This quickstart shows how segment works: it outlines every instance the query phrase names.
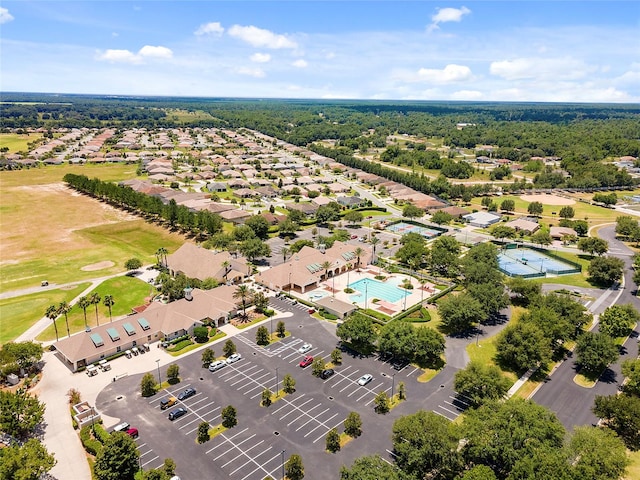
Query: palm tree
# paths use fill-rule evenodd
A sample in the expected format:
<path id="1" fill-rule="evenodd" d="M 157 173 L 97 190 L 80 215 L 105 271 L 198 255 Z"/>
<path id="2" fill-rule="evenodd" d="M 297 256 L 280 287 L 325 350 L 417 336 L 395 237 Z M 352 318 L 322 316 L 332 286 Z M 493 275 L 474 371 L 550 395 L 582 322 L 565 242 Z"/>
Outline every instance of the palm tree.
<path id="1" fill-rule="evenodd" d="M 360 247 L 358 247 L 354 250 L 354 254 L 355 254 L 357 258 L 357 262 L 356 267 L 358 270 L 359 272 L 360 261 L 360 257 L 363 255 L 364 251 L 365 250 Z"/>
<path id="2" fill-rule="evenodd" d="M 290 250 L 290 249 L 285 246 L 283 246 L 281 250 L 281 252 L 283 256 L 283 262 L 286 262 L 287 256 L 291 251 Z"/>
<path id="3" fill-rule="evenodd" d="M 68 314 L 72 307 L 65 301 L 61 301 L 58 307 L 58 314 L 60 314 L 64 315 L 68 334 L 68 337 L 70 337 L 70 331 L 68 321 Z"/>
<path id="4" fill-rule="evenodd" d="M 424 286 L 427 282 L 427 279 L 422 277 L 418 279 L 421 286 L 421 306 L 423 302 L 424 292 Z"/>
<path id="5" fill-rule="evenodd" d="M 85 328 L 88 328 L 87 317 L 87 313 L 86 311 L 88 307 L 92 304 L 90 300 L 87 296 L 83 296 L 78 299 L 77 305 L 81 308 L 83 309 L 85 325 Z"/>
<path id="6" fill-rule="evenodd" d="M 99 326 L 98 311 L 98 304 L 100 303 L 101 299 L 100 295 L 96 292 L 93 292 L 90 297 L 89 300 L 95 307 L 96 317 L 97 326 Z"/>
<path id="7" fill-rule="evenodd" d="M 376 246 L 380 241 L 380 239 L 376 236 L 372 236 L 370 242 L 372 245 L 372 264 L 375 264 L 375 258 Z"/>
<path id="8" fill-rule="evenodd" d="M 226 277 L 229 271 L 230 263 L 228 260 L 224 260 L 226 261 L 222 262 L 222 267 L 224 268 L 224 272 L 223 277 L 225 280 L 226 282 Z"/>
<path id="9" fill-rule="evenodd" d="M 330 269 L 332 265 L 331 262 L 327 261 L 325 261 L 320 265 L 325 271 L 325 280 L 328 280 L 328 269 Z"/>
<path id="10" fill-rule="evenodd" d="M 243 315 L 246 319 L 246 299 L 247 299 L 249 295 L 249 291 L 247 286 L 245 285 L 239 285 L 233 294 L 233 298 L 240 298 L 242 301 Z"/>
<path id="11" fill-rule="evenodd" d="M 109 312 L 110 322 L 112 321 L 112 307 L 115 303 L 112 295 L 105 295 L 103 299 L 103 304 L 108 307 Z"/>
<path id="12" fill-rule="evenodd" d="M 158 263 L 161 265 L 167 266 L 167 255 L 168 251 L 164 247 L 160 247 L 156 252 L 155 254 L 158 260 Z"/>
<path id="13" fill-rule="evenodd" d="M 52 320 L 54 326 L 56 338 L 56 341 L 59 341 L 59 339 L 57 327 L 56 320 L 58 316 L 58 307 L 54 305 L 50 305 L 47 309 L 45 313 L 45 316 L 51 320 Z"/>

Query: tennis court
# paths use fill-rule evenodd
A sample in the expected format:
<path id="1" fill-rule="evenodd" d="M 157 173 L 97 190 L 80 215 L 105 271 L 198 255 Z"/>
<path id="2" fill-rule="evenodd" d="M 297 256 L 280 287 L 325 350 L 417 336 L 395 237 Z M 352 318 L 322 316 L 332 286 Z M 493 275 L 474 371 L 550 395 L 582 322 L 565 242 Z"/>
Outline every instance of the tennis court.
<path id="1" fill-rule="evenodd" d="M 411 224 L 404 222 L 400 222 L 389 225 L 385 230 L 402 235 L 410 233 L 417 233 L 423 236 L 428 239 L 436 237 L 442 234 L 442 232 L 438 230 L 422 226 Z"/>
<path id="2" fill-rule="evenodd" d="M 505 249 L 498 255 L 499 267 L 504 273 L 510 276 L 528 276 L 546 276 L 546 274 L 555 274 L 555 275 L 576 273 L 581 270 L 572 265 L 546 255 L 538 251 L 526 248 L 521 248 Z"/>

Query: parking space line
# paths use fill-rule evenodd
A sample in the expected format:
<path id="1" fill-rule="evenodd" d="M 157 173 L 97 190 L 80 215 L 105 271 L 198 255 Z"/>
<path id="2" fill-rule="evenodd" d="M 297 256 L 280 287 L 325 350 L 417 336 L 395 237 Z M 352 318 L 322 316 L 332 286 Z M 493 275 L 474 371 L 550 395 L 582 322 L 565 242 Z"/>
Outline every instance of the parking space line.
<path id="1" fill-rule="evenodd" d="M 280 465 L 277 465 L 275 469 L 271 472 L 270 471 L 269 476 L 272 478 L 276 478 L 277 476 L 276 472 L 280 469 Z M 278 458 L 281 454 L 278 452 L 266 462 L 262 465 L 265 465 Z M 256 472 L 260 468 L 256 468 L 240 480 L 245 480 Z"/>
<path id="2" fill-rule="evenodd" d="M 300 411 L 302 410 L 296 408 L 300 414 L 293 420 L 286 425 L 290 426 L 297 421 L 297 420 L 306 415 L 312 418 L 313 418 L 310 413 L 311 412 L 315 409 L 323 405 L 321 404 L 323 403 L 318 403 L 316 406 L 312 407 L 308 410 L 304 411 Z"/>
<path id="3" fill-rule="evenodd" d="M 250 451 L 265 442 L 263 441 L 265 440 L 260 440 L 260 441 L 252 446 L 245 450 L 242 452 L 246 454 Z M 236 458 L 232 458 L 231 460 L 221 466 L 223 468 L 227 466 L 236 460 Z M 245 462 L 242 466 L 230 473 L 231 474 L 235 473 L 238 469 L 242 468 L 242 467 L 247 464 Z M 247 463 L 248 463 L 254 460 L 250 458 L 248 462 Z"/>
<path id="4" fill-rule="evenodd" d="M 238 432 L 234 435 L 229 438 L 229 441 L 234 439 L 236 436 L 240 435 L 249 429 L 247 427 L 242 430 Z M 225 437 L 225 442 L 215 446 L 209 450 L 204 453 L 207 454 L 208 454 L 217 448 L 227 442 Z"/>
<path id="5" fill-rule="evenodd" d="M 303 428 L 309 423 L 315 420 L 317 415 L 317 417 L 318 417 L 330 410 L 330 408 L 326 408 L 324 411 L 311 417 L 308 421 L 304 423 L 294 431 L 298 431 Z M 320 406 L 321 404 L 317 405 Z"/>
<path id="6" fill-rule="evenodd" d="M 147 465 L 155 460 L 159 458 L 160 457 L 156 455 L 156 456 L 148 461 L 144 462 L 146 463 L 141 463 L 142 468 L 143 467 Z"/>
<path id="7" fill-rule="evenodd" d="M 218 460 L 221 456 L 225 455 L 229 452 L 236 448 L 240 450 L 238 446 L 252 439 L 257 435 L 255 433 L 244 440 L 236 444 L 232 442 L 226 442 L 229 444 L 230 448 L 222 454 L 215 458 L 214 460 Z M 224 434 L 220 436 L 224 438 Z"/>
<path id="8" fill-rule="evenodd" d="M 250 459 L 250 461 L 254 462 L 267 476 L 269 473 L 265 468 L 248 455 L 241 449 L 234 445 L 239 451 L 242 455 L 244 455 Z M 226 436 L 223 434 L 219 435 L 226 440 L 227 440 Z M 234 457 L 235 460 L 238 457 Z"/>
<path id="9" fill-rule="evenodd" d="M 281 410 L 286 408 L 290 406 L 288 403 L 284 403 L 286 404 L 283 404 L 277 409 L 272 412 L 272 416 L 273 415 L 277 413 Z M 298 400 L 300 400 L 307 396 L 305 395 L 307 394 L 302 394 L 297 397 L 297 401 Z M 306 402 L 301 405 L 303 405 L 312 400 L 310 397 Z M 296 400 L 295 398 L 290 404 L 291 403 Z"/>
<path id="10" fill-rule="evenodd" d="M 281 417 L 280 416 L 280 420 L 282 420 L 290 414 L 296 411 L 296 409 L 293 409 Z M 302 407 L 313 400 L 314 399 L 310 398 L 302 404 L 299 406 Z M 281 408 L 284 408 L 290 405 L 286 405 Z M 274 413 L 276 413 L 275 411 Z"/>
<path id="11" fill-rule="evenodd" d="M 313 441 L 312 443 L 315 443 L 320 440 L 326 437 L 326 433 L 324 433 Z M 333 427 L 332 428 L 336 428 L 339 426 L 344 422 L 342 421 L 340 421 Z M 331 430 L 331 428 L 329 429 L 327 431 Z"/>
<path id="12" fill-rule="evenodd" d="M 250 458 L 243 464 L 230 473 L 230 476 L 234 474 L 239 470 L 243 468 L 247 465 L 252 462 L 257 463 L 255 460 L 258 456 L 271 450 L 273 448 L 269 446 L 267 449 L 262 452 L 257 456 Z M 260 442 L 250 449 L 246 450 L 246 452 L 248 452 L 252 449 L 264 442 L 260 440 Z"/>
<path id="13" fill-rule="evenodd" d="M 316 430 L 321 427 L 322 427 L 322 424 L 318 424 L 317 426 L 304 435 L 304 439 L 305 438 L 310 435 Z M 330 421 L 338 415 L 338 413 L 336 413 L 326 420 L 324 421 L 326 422 Z M 326 409 L 324 413 L 330 409 Z"/>
<path id="14" fill-rule="evenodd" d="M 196 405 L 201 402 L 205 401 L 209 399 L 210 398 L 206 396 L 202 396 L 200 399 L 194 402 L 191 402 L 189 405 L 192 409 L 194 405 Z M 183 404 L 185 404 L 185 402 L 180 402 Z M 210 404 L 215 402 L 211 401 Z"/>
<path id="15" fill-rule="evenodd" d="M 264 370 L 265 373 L 257 377 L 253 376 L 249 377 L 246 379 L 250 380 L 249 384 L 238 387 L 237 390 L 239 391 L 248 386 L 251 386 L 251 383 L 257 383 L 264 378 L 269 376 L 273 377 L 273 373 Z M 234 383 L 232 386 L 235 385 Z"/>

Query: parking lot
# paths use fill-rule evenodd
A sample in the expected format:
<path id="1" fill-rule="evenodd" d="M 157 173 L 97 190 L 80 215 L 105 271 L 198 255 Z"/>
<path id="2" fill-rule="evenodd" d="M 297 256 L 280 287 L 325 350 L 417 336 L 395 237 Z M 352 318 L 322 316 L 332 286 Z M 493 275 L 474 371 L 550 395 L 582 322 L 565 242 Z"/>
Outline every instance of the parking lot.
<path id="1" fill-rule="evenodd" d="M 374 397 L 381 391 L 397 390 L 399 382 L 404 382 L 408 397 L 418 400 L 425 385 L 415 382 L 420 371 L 409 365 L 398 371 L 388 362 L 383 362 L 375 356 L 363 357 L 344 350 L 342 364 L 335 366 L 335 374 L 325 380 L 312 376 L 310 367 L 302 368 L 297 365 L 306 354 L 329 361 L 331 351 L 336 348 L 335 325 L 315 320 L 297 306 L 287 305 L 294 315 L 284 320 L 291 335 L 266 347 L 255 345 L 255 326 L 232 338 L 242 359 L 213 372 L 202 367 L 199 352 L 178 360 L 181 382 L 149 398 L 142 398 L 139 393 L 140 376 L 122 379 L 109 385 L 98 397 L 97 408 L 108 415 L 128 422 L 141 433 L 137 439 L 143 468 L 157 468 L 168 456 L 177 462 L 177 474 L 184 478 L 201 478 L 205 476 L 243 480 L 281 477 L 282 462 L 295 452 L 301 455 L 305 466 L 305 478 L 336 477 L 341 465 L 348 464 L 361 455 L 378 453 L 384 456 L 391 447 L 390 435 L 370 435 L 379 431 L 390 432 L 393 421 L 404 412 L 406 402 L 388 415 L 377 415 L 373 409 Z M 324 451 L 327 431 L 336 428 L 342 433 L 344 419 L 353 410 L 361 414 L 364 435 L 348 444 L 341 452 L 331 456 Z M 221 409 L 231 404 L 237 409 L 238 425 L 203 444 L 196 443 L 198 425 L 204 421 L 214 426 L 221 423 Z M 269 407 L 260 407 L 261 392 L 267 387 L 274 392 L 283 388 L 282 379 L 287 373 L 296 380 L 296 391 L 277 400 Z M 178 394 L 190 387 L 196 389 L 196 394 L 164 410 L 159 409 L 161 400 Z M 172 421 L 167 418 L 170 411 L 178 407 L 185 408 L 188 413 Z M 371 374 L 374 378 L 365 385 L 358 385 L 358 379 L 365 374 Z M 305 343 L 311 343 L 311 349 L 303 354 L 297 350 Z M 215 345 L 215 354 L 221 355 L 221 345 Z"/>

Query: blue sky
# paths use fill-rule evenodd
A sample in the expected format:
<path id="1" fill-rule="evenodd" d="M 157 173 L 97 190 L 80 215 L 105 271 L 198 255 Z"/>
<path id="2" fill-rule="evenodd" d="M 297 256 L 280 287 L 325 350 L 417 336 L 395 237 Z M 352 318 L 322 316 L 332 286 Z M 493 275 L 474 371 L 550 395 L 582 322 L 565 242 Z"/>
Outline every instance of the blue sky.
<path id="1" fill-rule="evenodd" d="M 3 1 L 0 5 L 0 91 L 21 91 L 127 95 L 448 100 L 584 102 L 640 102 L 640 1 L 472 1 L 455 2 L 423 1 L 221 1 L 18 1 Z"/>

